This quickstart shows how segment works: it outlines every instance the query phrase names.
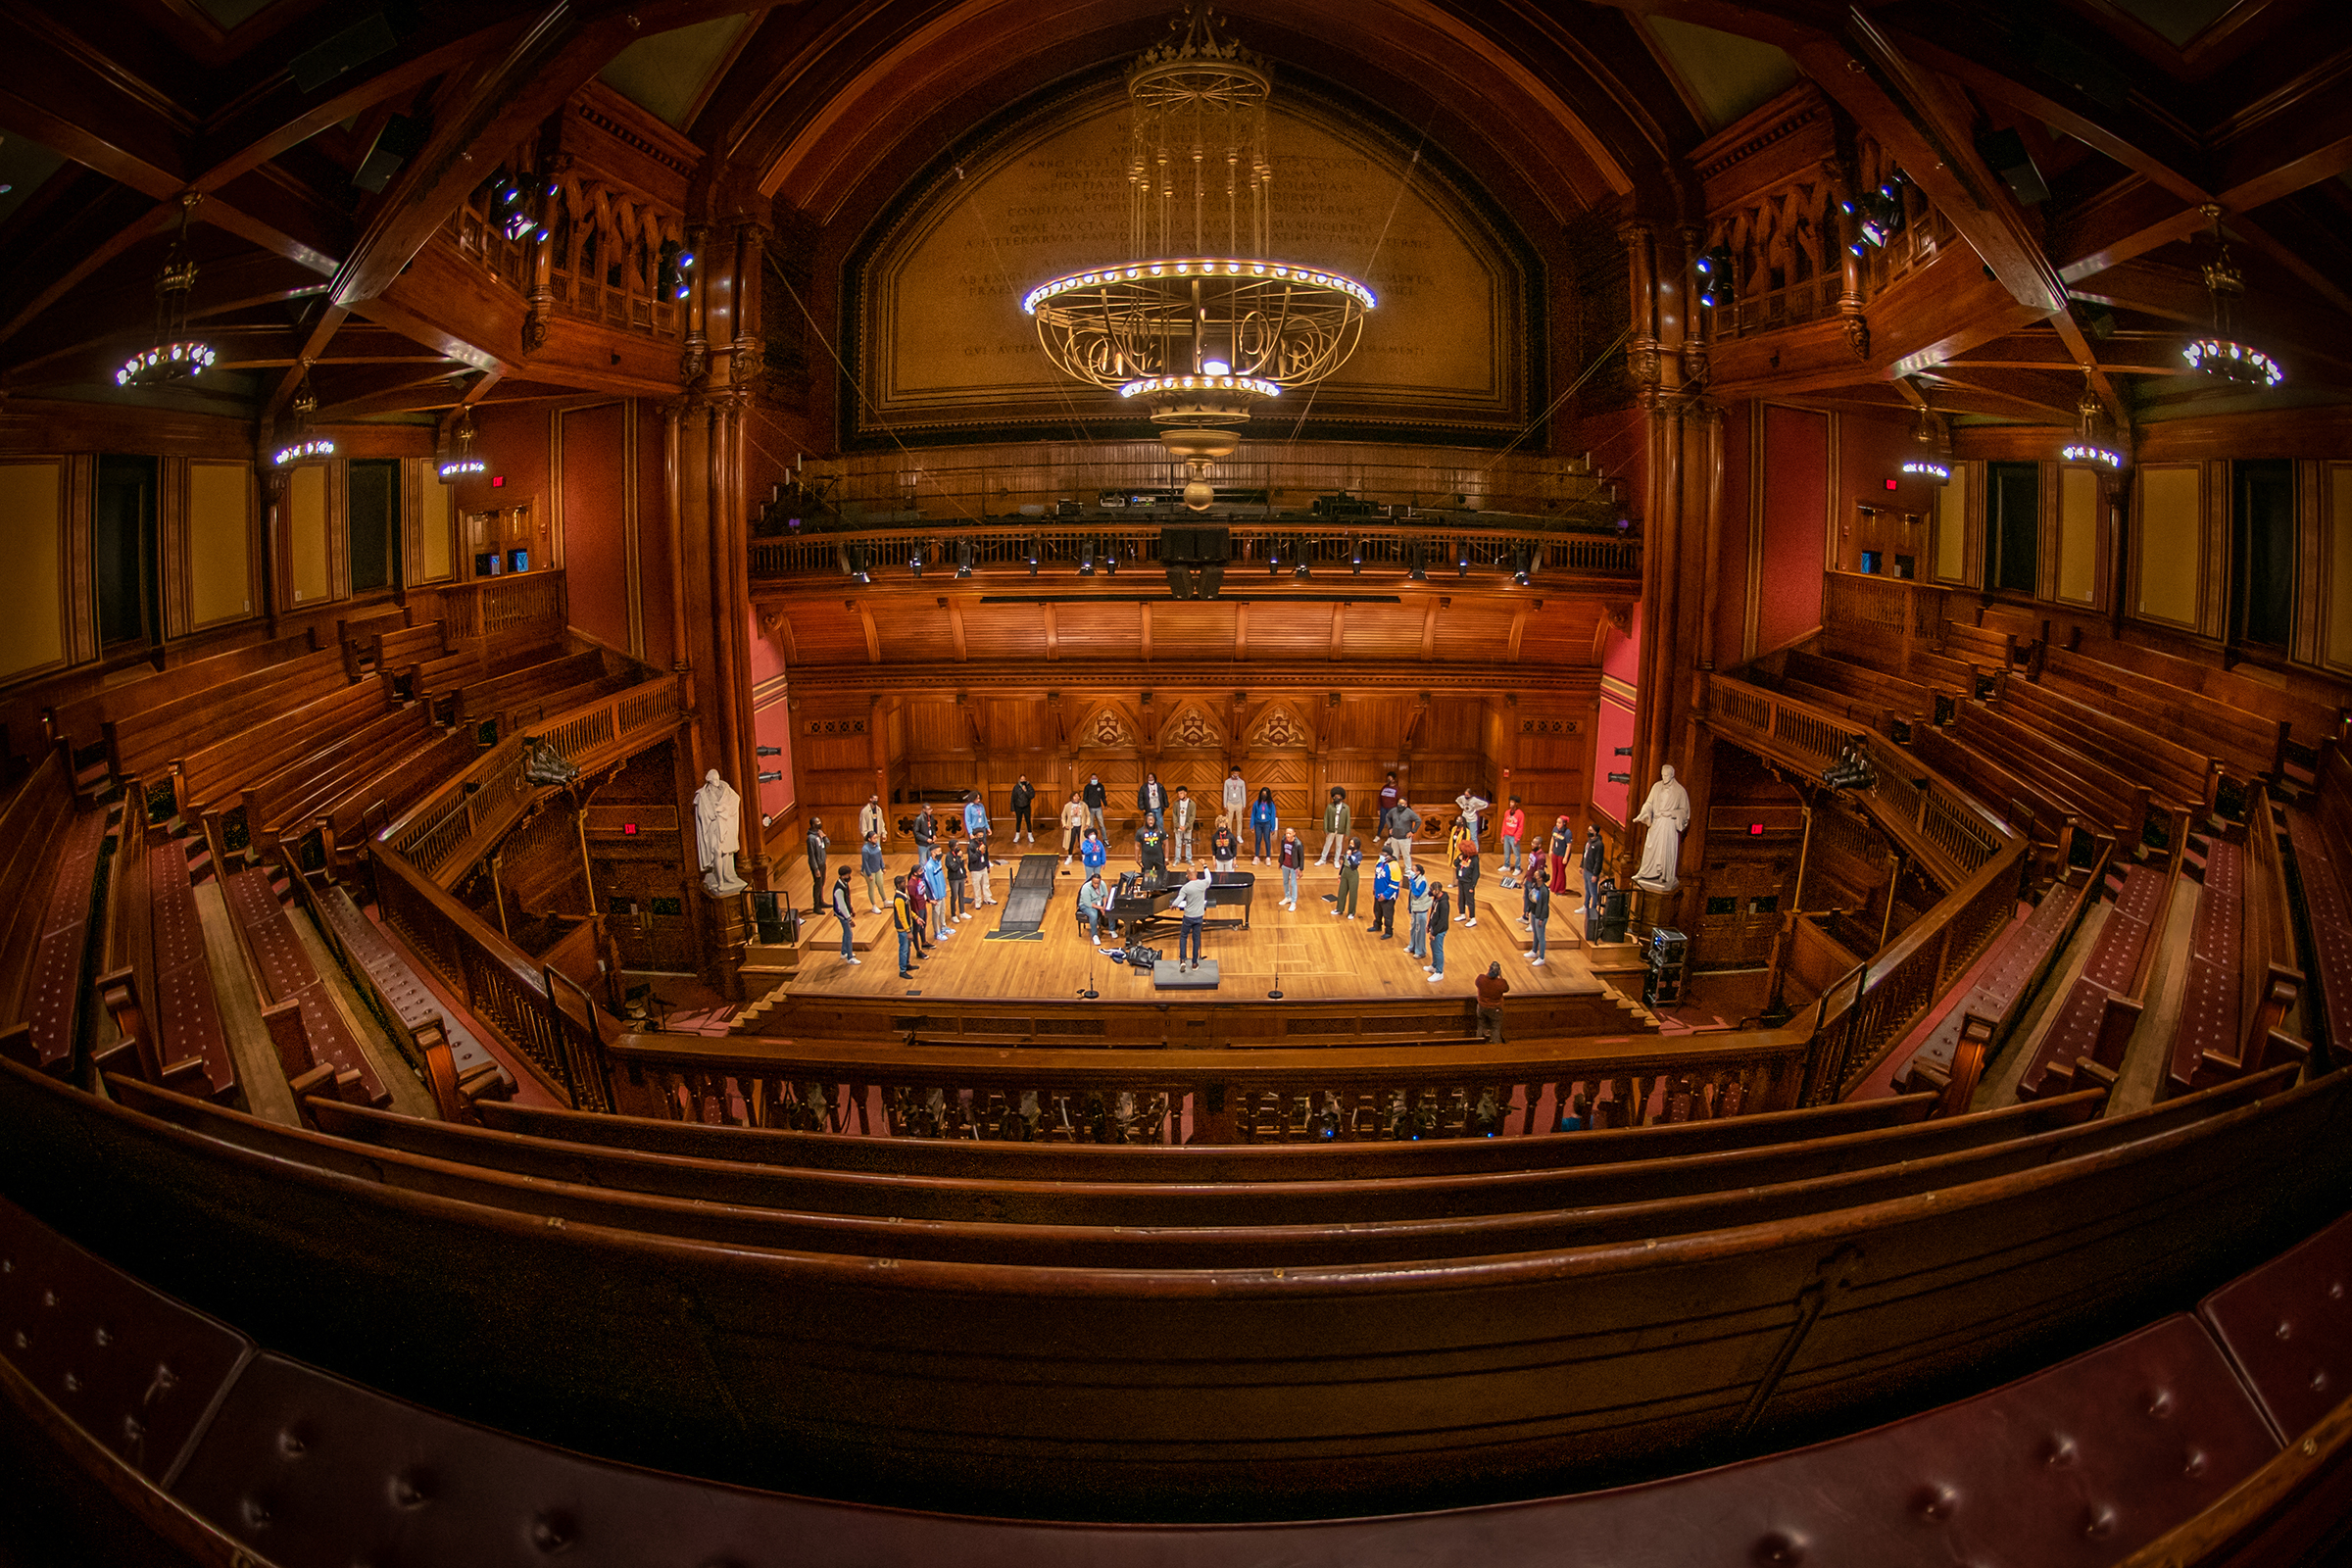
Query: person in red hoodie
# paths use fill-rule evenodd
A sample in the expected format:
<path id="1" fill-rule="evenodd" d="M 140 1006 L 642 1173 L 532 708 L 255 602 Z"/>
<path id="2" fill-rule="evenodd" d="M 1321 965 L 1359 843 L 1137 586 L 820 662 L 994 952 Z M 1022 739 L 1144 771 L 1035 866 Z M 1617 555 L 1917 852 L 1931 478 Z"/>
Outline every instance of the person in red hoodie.
<path id="1" fill-rule="evenodd" d="M 914 943 L 915 956 L 918 960 L 927 955 L 928 947 L 924 934 L 929 929 L 928 918 L 932 902 L 924 878 L 918 873 L 910 873 L 905 878 L 904 887 L 906 897 L 915 920 Z"/>
<path id="2" fill-rule="evenodd" d="M 1499 881 L 1503 888 L 1517 887 L 1521 856 L 1521 841 L 1524 833 L 1526 820 L 1520 798 L 1512 794 L 1498 823 L 1503 858 Z"/>

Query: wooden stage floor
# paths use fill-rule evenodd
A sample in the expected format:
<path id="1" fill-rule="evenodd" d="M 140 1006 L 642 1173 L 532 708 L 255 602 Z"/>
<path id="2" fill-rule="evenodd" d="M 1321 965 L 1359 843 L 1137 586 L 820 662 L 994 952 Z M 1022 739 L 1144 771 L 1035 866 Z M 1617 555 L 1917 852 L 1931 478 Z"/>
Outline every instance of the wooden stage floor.
<path id="1" fill-rule="evenodd" d="M 1406 951 L 1410 916 L 1400 899 L 1393 942 L 1370 933 L 1369 874 L 1364 875 L 1354 921 L 1334 917 L 1337 869 L 1310 865 L 1302 875 L 1298 909 L 1281 907 L 1281 869 L 1243 861 L 1236 868 L 1258 874 L 1250 929 L 1207 929 L 1203 956 L 1219 963 L 1219 990 L 1156 992 L 1150 978 L 1108 961 L 1110 941 L 1098 951 L 1079 928 L 1075 909 L 1080 867 L 1058 875 L 1037 940 L 987 940 L 1004 909 L 1013 862 L 1002 864 L 995 877 L 998 904 L 980 906 L 934 947 L 909 981 L 897 976 L 896 944 L 884 917 L 867 913 L 861 877 L 854 877 L 858 941 L 874 940 L 854 966 L 840 957 L 837 921 L 828 913 L 809 921 L 796 977 L 784 988 L 792 999 L 921 996 L 937 1001 L 1065 1001 L 1087 988 L 1089 973 L 1104 1001 L 1262 1002 L 1278 977 L 1286 999 L 1303 1002 L 1400 1001 L 1437 997 L 1455 1003 L 1472 993 L 1474 979 L 1498 960 L 1515 996 L 1596 994 L 1604 990 L 1581 942 L 1581 918 L 1555 896 L 1546 965 L 1532 966 L 1519 921 L 1520 894 L 1482 877 L 1476 927 L 1464 927 L 1457 913 L 1446 935 L 1446 975 L 1435 984 Z M 804 897 L 808 885 L 805 860 L 795 860 L 773 882 Z M 1144 939 L 1174 958 L 1178 932 L 1173 922 Z M 1630 946 L 1601 949 L 1619 968 L 1634 962 Z M 889 875 L 902 875 L 913 864 L 911 854 L 889 856 Z"/>

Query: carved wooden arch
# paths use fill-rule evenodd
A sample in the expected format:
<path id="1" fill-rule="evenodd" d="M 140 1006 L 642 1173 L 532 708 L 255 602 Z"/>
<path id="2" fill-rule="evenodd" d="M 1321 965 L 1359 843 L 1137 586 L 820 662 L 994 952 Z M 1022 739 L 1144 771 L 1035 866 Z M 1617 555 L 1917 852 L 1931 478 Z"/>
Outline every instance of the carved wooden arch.
<path id="1" fill-rule="evenodd" d="M 1110 699 L 1096 703 L 1067 728 L 1068 745 L 1073 752 L 1091 751 L 1140 753 L 1146 748 L 1147 729 L 1138 714 L 1125 704 Z"/>
<path id="2" fill-rule="evenodd" d="M 1205 704 L 1184 700 L 1177 704 L 1158 730 L 1157 749 L 1164 752 L 1224 752 L 1228 741 L 1228 730 Z"/>
<path id="3" fill-rule="evenodd" d="M 1252 713 L 1244 729 L 1246 748 L 1250 753 L 1284 752 L 1312 753 L 1319 750 L 1319 732 L 1316 724 L 1291 702 L 1278 699 L 1265 704 Z"/>

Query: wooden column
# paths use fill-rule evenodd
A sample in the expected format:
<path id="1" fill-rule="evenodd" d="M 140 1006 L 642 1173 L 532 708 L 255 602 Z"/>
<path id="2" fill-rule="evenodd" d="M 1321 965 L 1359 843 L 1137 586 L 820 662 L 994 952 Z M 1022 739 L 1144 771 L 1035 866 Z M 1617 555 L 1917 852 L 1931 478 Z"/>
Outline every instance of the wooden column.
<path id="1" fill-rule="evenodd" d="M 1642 636 L 1638 664 L 1636 720 L 1629 811 L 1637 811 L 1664 765 L 1673 764 L 1692 799 L 1692 819 L 1682 846 L 1681 868 L 1703 865 L 1706 739 L 1692 717 L 1699 673 L 1709 661 L 1709 598 L 1721 539 L 1721 416 L 1703 397 L 1708 356 L 1705 320 L 1694 317 L 1688 284 L 1690 257 L 1704 237 L 1696 227 L 1659 228 L 1634 221 L 1620 231 L 1627 248 L 1633 305 L 1631 367 L 1644 417 L 1646 468 L 1639 477 L 1638 506 L 1643 528 Z M 1625 882 L 1639 862 L 1643 829 L 1630 825 L 1618 855 L 1618 879 Z M 1681 870 L 1684 888 L 1665 903 L 1666 919 L 1684 924 L 1685 896 L 1696 897 L 1690 869 Z"/>

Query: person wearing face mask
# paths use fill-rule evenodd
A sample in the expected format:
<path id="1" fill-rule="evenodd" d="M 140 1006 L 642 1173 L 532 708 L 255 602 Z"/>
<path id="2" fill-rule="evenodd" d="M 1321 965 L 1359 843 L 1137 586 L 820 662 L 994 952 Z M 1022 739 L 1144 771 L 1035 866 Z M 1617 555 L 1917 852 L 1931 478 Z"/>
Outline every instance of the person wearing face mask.
<path id="1" fill-rule="evenodd" d="M 1013 818 L 1013 834 L 1011 842 L 1017 844 L 1025 840 L 1034 845 L 1035 837 L 1032 814 L 1036 791 L 1024 773 L 1019 776 L 1010 793 L 1010 808 Z"/>
<path id="2" fill-rule="evenodd" d="M 1106 837 L 1104 810 L 1106 804 L 1106 790 L 1099 775 L 1090 775 L 1089 781 L 1082 792 L 1082 798 L 1089 814 L 1089 824 L 1095 833 Z"/>

